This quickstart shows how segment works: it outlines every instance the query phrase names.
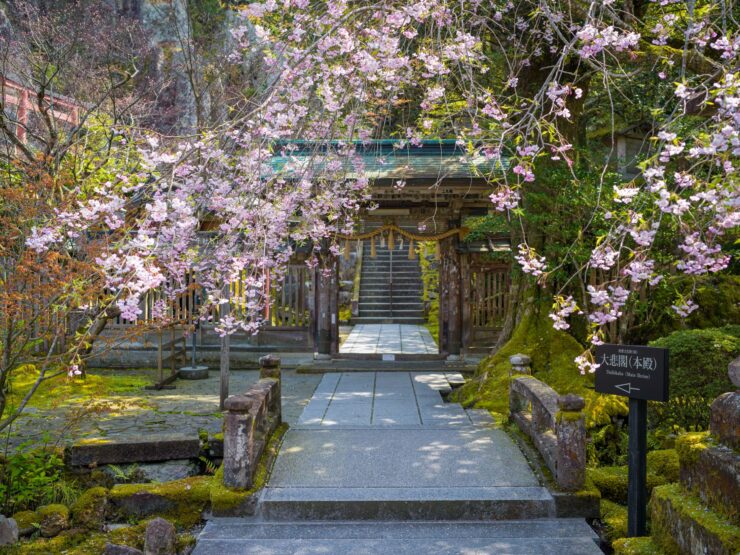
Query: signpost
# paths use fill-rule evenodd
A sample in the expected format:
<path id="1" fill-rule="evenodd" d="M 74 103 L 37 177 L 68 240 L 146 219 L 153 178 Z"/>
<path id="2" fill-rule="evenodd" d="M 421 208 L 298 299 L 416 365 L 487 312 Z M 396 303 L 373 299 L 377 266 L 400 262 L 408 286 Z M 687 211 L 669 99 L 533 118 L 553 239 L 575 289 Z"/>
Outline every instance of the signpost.
<path id="1" fill-rule="evenodd" d="M 668 349 L 639 346 L 606 344 L 596 347 L 596 362 L 599 366 L 596 371 L 595 388 L 597 392 L 620 395 L 629 397 L 629 441 L 628 464 L 628 535 L 632 537 L 646 535 L 646 506 L 647 502 L 646 481 L 646 462 L 647 400 L 664 402 L 668 400 Z"/>

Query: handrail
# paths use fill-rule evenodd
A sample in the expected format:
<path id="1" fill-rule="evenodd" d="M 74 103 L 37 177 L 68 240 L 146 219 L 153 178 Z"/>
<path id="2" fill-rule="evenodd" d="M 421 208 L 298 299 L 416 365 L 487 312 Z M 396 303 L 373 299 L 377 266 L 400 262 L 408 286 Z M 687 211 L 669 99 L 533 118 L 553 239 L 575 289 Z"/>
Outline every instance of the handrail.
<path id="1" fill-rule="evenodd" d="M 581 489 L 585 482 L 586 448 L 586 435 L 584 417 L 582 410 L 585 405 L 583 398 L 574 394 L 560 395 L 548 385 L 529 375 L 519 375 L 512 378 L 509 385 L 510 418 L 532 441 L 552 473 L 559 487 L 571 491 Z"/>

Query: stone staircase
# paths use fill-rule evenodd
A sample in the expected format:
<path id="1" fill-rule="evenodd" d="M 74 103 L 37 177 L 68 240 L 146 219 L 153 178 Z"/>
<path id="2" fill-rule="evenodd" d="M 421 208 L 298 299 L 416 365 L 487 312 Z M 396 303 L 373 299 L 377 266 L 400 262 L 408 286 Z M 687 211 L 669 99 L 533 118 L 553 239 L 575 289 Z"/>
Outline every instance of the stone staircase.
<path id="1" fill-rule="evenodd" d="M 286 433 L 267 486 L 263 489 L 255 514 L 241 518 L 219 518 L 210 520 L 198 539 L 193 555 L 296 554 L 394 554 L 599 555 L 596 535 L 583 518 L 561 518 L 552 494 L 542 486 L 519 449 L 487 412 L 444 402 L 441 394 L 451 389 L 461 377 L 444 373 L 369 373 L 325 374 L 300 419 Z"/>
<path id="2" fill-rule="evenodd" d="M 371 257 L 371 246 L 369 241 L 364 241 L 363 250 L 363 261 L 360 288 L 359 315 L 351 320 L 353 324 L 393 323 L 400 324 L 424 324 L 421 271 L 418 259 L 408 260 L 407 241 L 401 250 L 399 242 L 393 252 L 376 240 L 376 257 Z"/>

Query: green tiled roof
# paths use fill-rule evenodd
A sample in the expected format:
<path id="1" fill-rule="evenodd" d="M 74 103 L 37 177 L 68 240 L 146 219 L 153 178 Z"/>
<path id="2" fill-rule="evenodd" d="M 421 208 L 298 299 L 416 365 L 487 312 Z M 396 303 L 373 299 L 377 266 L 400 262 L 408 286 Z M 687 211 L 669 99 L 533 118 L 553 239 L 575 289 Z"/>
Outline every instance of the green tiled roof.
<path id="1" fill-rule="evenodd" d="M 482 155 L 469 156 L 465 147 L 457 145 L 455 140 L 427 140 L 418 145 L 412 145 L 407 141 L 386 139 L 360 142 L 355 142 L 353 146 L 361 157 L 365 167 L 365 175 L 372 179 L 407 179 L 418 178 L 433 179 L 483 177 L 488 177 L 495 173 L 501 173 L 507 166 L 507 160 L 503 158 L 488 159 Z M 324 162 L 321 158 L 322 154 L 336 150 L 348 143 L 334 142 L 321 144 L 304 141 L 286 141 L 275 144 L 274 149 L 277 155 L 272 158 L 272 166 L 275 171 L 300 172 L 302 167 L 310 167 L 319 172 Z M 355 176 L 358 172 L 346 158 L 341 158 L 347 177 Z"/>

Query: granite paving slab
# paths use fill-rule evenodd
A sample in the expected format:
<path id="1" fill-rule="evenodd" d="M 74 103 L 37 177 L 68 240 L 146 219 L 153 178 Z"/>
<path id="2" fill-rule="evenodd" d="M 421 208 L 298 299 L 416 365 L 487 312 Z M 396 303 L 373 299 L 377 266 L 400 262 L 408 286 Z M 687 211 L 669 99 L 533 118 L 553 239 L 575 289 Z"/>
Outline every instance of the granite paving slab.
<path id="1" fill-rule="evenodd" d="M 593 555 L 601 553 L 595 542 L 595 535 L 582 519 L 542 519 L 527 521 L 468 522 L 302 522 L 268 523 L 237 521 L 228 519 L 208 523 L 200 537 L 194 555 L 289 554 L 347 554 L 351 553 L 384 554 L 430 554 L 491 555 L 495 554 L 538 555 Z"/>
<path id="2" fill-rule="evenodd" d="M 340 348 L 340 354 L 438 354 L 438 346 L 425 326 L 405 324 L 359 324 L 354 326 L 348 337 L 342 344 Z"/>

